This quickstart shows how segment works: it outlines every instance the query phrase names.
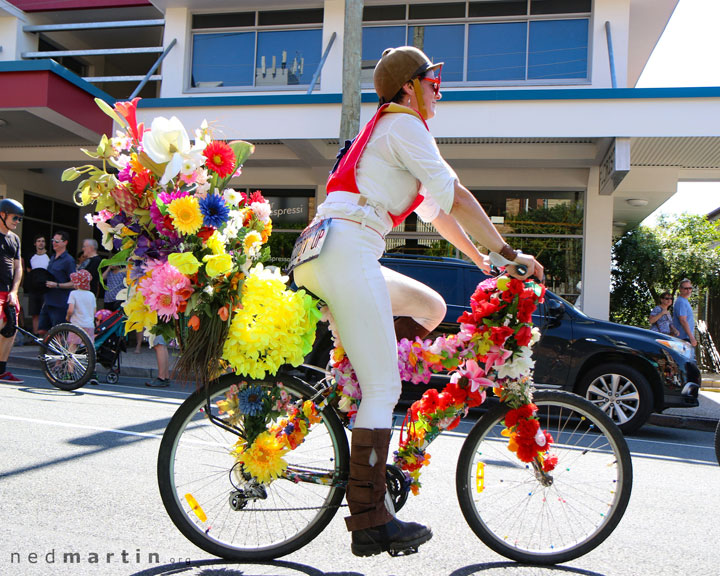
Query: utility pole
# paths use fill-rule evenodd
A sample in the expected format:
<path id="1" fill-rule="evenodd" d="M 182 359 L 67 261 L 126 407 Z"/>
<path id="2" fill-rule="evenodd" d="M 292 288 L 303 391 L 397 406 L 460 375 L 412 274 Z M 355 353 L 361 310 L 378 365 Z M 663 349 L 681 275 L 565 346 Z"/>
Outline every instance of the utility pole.
<path id="1" fill-rule="evenodd" d="M 349 140 L 355 137 L 359 131 L 360 125 L 361 92 L 360 85 L 362 43 L 362 19 L 364 0 L 345 0 L 344 34 L 343 45 L 343 90 L 341 120 L 339 138 L 341 147 L 345 140 Z"/>

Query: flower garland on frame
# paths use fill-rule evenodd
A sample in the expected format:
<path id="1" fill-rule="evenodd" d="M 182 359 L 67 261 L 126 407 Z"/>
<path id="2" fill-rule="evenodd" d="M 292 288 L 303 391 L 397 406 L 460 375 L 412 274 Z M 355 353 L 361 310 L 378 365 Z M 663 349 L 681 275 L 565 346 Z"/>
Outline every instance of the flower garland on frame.
<path id="1" fill-rule="evenodd" d="M 87 220 L 103 232 L 103 247 L 117 253 L 100 265 L 127 265 L 126 289 L 117 295 L 127 316 L 126 332 L 138 331 L 178 340 L 181 350 L 175 372 L 201 385 L 231 367 L 238 373 L 260 378 L 285 363 L 299 364 L 311 348 L 318 316 L 316 301 L 302 290 L 294 292 L 286 288 L 287 278 L 277 270 L 262 268 L 269 255 L 268 240 L 272 232 L 271 206 L 259 191 L 247 195 L 228 187 L 230 179 L 241 174 L 243 164 L 255 150 L 247 141 L 216 141 L 207 122 L 203 122 L 192 140 L 178 118 L 154 117 L 149 128 L 136 121 L 139 97 L 129 102 L 118 102 L 112 107 L 97 98 L 96 103 L 120 128 L 114 137 L 103 136 L 96 150 L 84 152 L 97 163 L 64 170 L 62 181 L 79 181 L 74 198 L 79 205 L 94 205 L 95 211 Z M 245 337 L 251 326 L 254 338 Z"/>
<path id="2" fill-rule="evenodd" d="M 508 448 L 523 462 L 535 461 L 546 471 L 553 470 L 558 458 L 549 454 L 552 436 L 540 428 L 536 407 L 532 402 L 532 368 L 531 347 L 539 338 L 539 330 L 532 327 L 532 313 L 544 297 L 544 286 L 505 277 L 487 279 L 479 284 L 471 299 L 471 310 L 459 317 L 460 331 L 457 335 L 441 336 L 434 340 L 401 340 L 398 345 L 400 379 L 416 384 L 429 382 L 432 374 L 444 370 L 452 373 L 450 382 L 441 392 L 431 388 L 408 410 L 401 434 L 399 447 L 395 454 L 395 463 L 410 475 L 410 489 L 416 495 L 421 485 L 419 479 L 421 469 L 430 463 L 430 455 L 425 451 L 429 443 L 443 431 L 454 429 L 469 409 L 485 402 L 487 389 L 491 389 L 510 409 L 506 416 L 503 434 L 509 438 Z M 349 415 L 351 425 L 361 396 L 356 376 L 337 339 L 330 363 L 337 383 L 338 407 Z"/>

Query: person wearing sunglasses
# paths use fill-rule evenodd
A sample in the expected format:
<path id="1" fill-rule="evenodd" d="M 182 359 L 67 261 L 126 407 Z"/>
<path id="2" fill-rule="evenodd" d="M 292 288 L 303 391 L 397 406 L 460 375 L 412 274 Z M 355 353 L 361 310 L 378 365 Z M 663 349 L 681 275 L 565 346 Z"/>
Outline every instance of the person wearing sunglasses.
<path id="1" fill-rule="evenodd" d="M 352 535 L 351 551 L 357 556 L 368 556 L 384 552 L 412 551 L 432 537 L 432 530 L 418 523 L 399 521 L 385 506 L 385 466 L 388 456 L 393 410 L 402 390 L 398 366 L 397 339 L 425 337 L 443 320 L 447 308 L 441 296 L 421 283 L 381 266 L 379 260 L 385 249 L 385 236 L 413 211 L 483 270 L 489 270 L 489 263 L 467 236 L 511 261 L 527 266 L 527 276 L 543 277 L 543 268 L 533 257 L 512 249 L 503 239 L 473 195 L 460 182 L 457 175 L 441 155 L 427 124 L 435 116 L 438 101 L 443 97 L 440 91 L 442 63 L 433 63 L 421 50 L 410 46 L 385 49 L 374 71 L 374 86 L 379 99 L 378 111 L 352 142 L 347 142 L 327 180 L 327 198 L 318 208 L 316 217 L 299 239 L 290 262 L 296 284 L 311 291 L 327 303 L 334 320 L 333 328 L 358 376 L 362 395 L 351 437 L 350 475 L 346 494 L 350 515 L 345 522 Z"/>
<path id="2" fill-rule="evenodd" d="M 673 325 L 672 320 L 672 313 L 670 309 L 673 299 L 671 294 L 666 291 L 661 294 L 659 300 L 658 305 L 653 308 L 649 316 L 650 329 L 654 331 L 669 335 L 676 336 L 679 334 L 677 330 Z"/>
<path id="3" fill-rule="evenodd" d="M 24 381 L 7 370 L 7 362 L 14 343 L 18 316 L 20 312 L 18 293 L 23 273 L 21 260 L 20 239 L 15 232 L 24 215 L 24 209 L 21 203 L 13 199 L 5 198 L 0 201 L 0 383 L 20 383 Z"/>
<path id="4" fill-rule="evenodd" d="M 697 341 L 694 335 L 694 329 L 695 323 L 693 310 L 689 301 L 693 288 L 691 280 L 685 277 L 679 284 L 679 294 L 676 299 L 673 309 L 673 324 L 679 333 L 679 337 L 688 342 L 695 348 L 697 345 Z"/>
<path id="5" fill-rule="evenodd" d="M 55 325 L 65 322 L 70 292 L 75 288 L 70 275 L 76 271 L 76 261 L 67 250 L 69 236 L 67 232 L 60 230 L 53 233 L 51 241 L 53 250 L 47 269 L 53 278 L 46 282 L 47 291 L 45 295 L 45 300 L 40 315 L 38 332 L 42 335 Z"/>

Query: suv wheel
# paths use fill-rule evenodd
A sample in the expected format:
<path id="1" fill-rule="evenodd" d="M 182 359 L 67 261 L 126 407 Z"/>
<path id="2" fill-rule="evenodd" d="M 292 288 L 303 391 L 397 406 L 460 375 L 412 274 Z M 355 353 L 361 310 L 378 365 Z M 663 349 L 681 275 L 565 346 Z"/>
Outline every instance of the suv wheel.
<path id="1" fill-rule="evenodd" d="M 622 364 L 606 364 L 594 368 L 584 375 L 578 387 L 578 393 L 600 408 L 616 423 L 623 433 L 631 433 L 637 431 L 647 420 L 652 410 L 652 394 L 650 386 L 645 377 L 636 370 Z"/>

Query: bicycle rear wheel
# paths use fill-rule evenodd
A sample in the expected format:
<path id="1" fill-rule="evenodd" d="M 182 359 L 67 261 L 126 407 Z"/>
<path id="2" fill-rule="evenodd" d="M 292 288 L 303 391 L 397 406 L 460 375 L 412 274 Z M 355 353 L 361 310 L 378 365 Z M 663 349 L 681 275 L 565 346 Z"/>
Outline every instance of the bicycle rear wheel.
<path id="1" fill-rule="evenodd" d="M 161 441 L 157 466 L 159 488 L 165 508 L 176 527 L 192 542 L 209 553 L 226 559 L 252 561 L 273 559 L 296 551 L 317 536 L 332 519 L 344 496 L 349 460 L 349 452 L 346 432 L 333 410 L 322 410 L 322 422 L 313 426 L 303 443 L 285 455 L 289 474 L 265 486 L 239 474 L 231 450 L 238 439 L 236 435 L 211 422 L 206 411 L 208 394 L 212 414 L 219 417 L 216 402 L 223 399 L 232 385 L 244 381 L 251 385 L 271 388 L 281 381 L 290 397 L 306 400 L 316 394 L 312 388 L 290 377 L 280 375 L 259 381 L 228 375 L 210 384 L 209 391 L 199 390 L 186 399 L 172 418 Z M 294 473 L 298 475 L 292 481 L 286 478 Z"/>
<path id="2" fill-rule="evenodd" d="M 632 485 L 632 468 L 630 452 L 620 431 L 607 415 L 583 398 L 568 392 L 537 392 L 534 398 L 541 424 L 555 438 L 550 452 L 558 457 L 558 464 L 550 474 L 550 482 L 542 482 L 531 466 L 520 461 L 508 448 L 508 438 L 501 435 L 507 406 L 499 405 L 487 412 L 473 428 L 463 445 L 457 467 L 456 488 L 461 509 L 470 527 L 486 545 L 501 555 L 519 562 L 535 564 L 554 564 L 571 560 L 585 554 L 596 547 L 608 537 L 622 517 L 629 501 Z"/>
<path id="3" fill-rule="evenodd" d="M 95 370 L 96 359 L 94 346 L 88 335 L 83 329 L 68 323 L 62 323 L 51 328 L 44 339 L 44 346 L 40 353 L 39 357 L 44 375 L 53 385 L 63 390 L 71 391 L 80 388 L 90 380 Z"/>

